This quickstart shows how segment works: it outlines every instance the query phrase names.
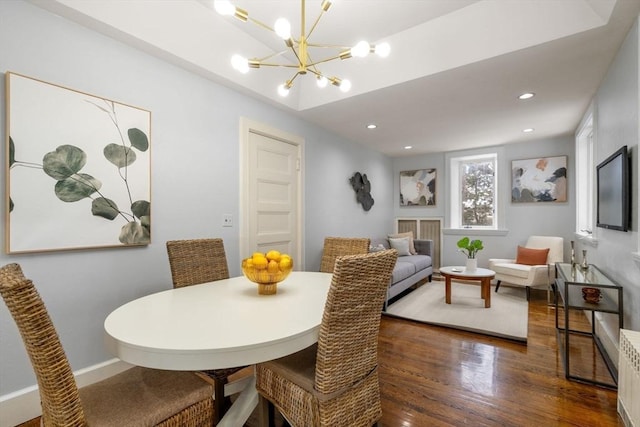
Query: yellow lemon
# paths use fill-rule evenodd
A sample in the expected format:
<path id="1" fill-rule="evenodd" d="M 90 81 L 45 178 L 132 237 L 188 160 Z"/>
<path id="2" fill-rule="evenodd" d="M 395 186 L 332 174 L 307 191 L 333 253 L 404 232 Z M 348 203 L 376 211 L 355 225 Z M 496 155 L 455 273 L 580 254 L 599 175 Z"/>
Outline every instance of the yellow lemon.
<path id="1" fill-rule="evenodd" d="M 279 251 L 275 250 L 271 250 L 266 254 L 266 258 L 271 261 L 272 260 L 273 260 L 277 262 L 280 260 L 281 255 Z"/>
<path id="2" fill-rule="evenodd" d="M 253 269 L 254 267 L 253 263 L 253 259 L 252 258 L 248 258 L 244 260 L 243 263 L 242 267 L 248 269 Z"/>
<path id="3" fill-rule="evenodd" d="M 283 256 L 280 260 L 279 265 L 279 269 L 282 271 L 286 271 L 292 268 L 292 262 L 290 258 L 289 257 L 285 257 Z"/>
<path id="4" fill-rule="evenodd" d="M 280 272 L 279 271 L 279 266 L 278 262 L 274 260 L 270 260 L 267 267 L 267 271 L 272 274 Z"/>
<path id="5" fill-rule="evenodd" d="M 260 257 L 264 257 L 265 255 L 263 253 L 259 252 L 255 252 L 252 254 L 252 258 Z"/>
<path id="6" fill-rule="evenodd" d="M 263 255 L 257 257 L 253 257 L 252 261 L 254 268 L 261 270 L 267 269 L 268 261 Z"/>

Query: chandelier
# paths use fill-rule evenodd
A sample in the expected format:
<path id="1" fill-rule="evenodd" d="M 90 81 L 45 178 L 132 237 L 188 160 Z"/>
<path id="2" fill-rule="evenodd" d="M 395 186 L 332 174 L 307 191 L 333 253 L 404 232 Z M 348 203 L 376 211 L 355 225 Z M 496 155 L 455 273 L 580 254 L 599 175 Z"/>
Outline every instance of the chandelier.
<path id="1" fill-rule="evenodd" d="M 234 16 L 244 22 L 249 21 L 265 29 L 274 33 L 284 41 L 285 49 L 263 58 L 246 58 L 237 54 L 232 56 L 231 61 L 233 68 L 242 73 L 247 73 L 251 68 L 270 67 L 285 67 L 295 69 L 295 74 L 278 87 L 278 94 L 283 97 L 287 96 L 295 80 L 298 76 L 310 73 L 315 74 L 318 87 L 323 88 L 330 83 L 344 92 L 351 90 L 351 81 L 334 76 L 327 76 L 320 71 L 318 65 L 339 59 L 343 60 L 353 57 L 365 57 L 370 53 L 374 53 L 381 57 L 387 57 L 390 51 L 390 47 L 388 43 L 372 45 L 365 41 L 360 41 L 354 47 L 312 43 L 310 39 L 324 13 L 330 9 L 332 2 L 328 0 L 322 0 L 320 13 L 308 32 L 305 31 L 306 23 L 305 0 L 301 0 L 301 30 L 299 39 L 291 37 L 291 25 L 287 19 L 283 18 L 277 19 L 272 27 L 249 16 L 248 12 L 233 5 L 230 0 L 214 0 L 214 8 L 220 14 L 226 16 Z M 318 59 L 310 53 L 312 49 L 333 50 L 334 55 Z M 288 52 L 292 52 L 297 62 L 280 63 L 275 60 Z"/>

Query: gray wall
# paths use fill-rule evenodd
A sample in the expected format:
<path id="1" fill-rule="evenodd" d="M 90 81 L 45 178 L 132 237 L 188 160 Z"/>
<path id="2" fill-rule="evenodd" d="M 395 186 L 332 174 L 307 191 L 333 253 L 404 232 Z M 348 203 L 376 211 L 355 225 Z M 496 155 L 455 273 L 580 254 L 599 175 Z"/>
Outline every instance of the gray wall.
<path id="1" fill-rule="evenodd" d="M 594 231 L 598 246 L 580 245 L 580 249 L 588 249 L 588 259 L 600 268 L 613 280 L 624 287 L 624 321 L 626 329 L 640 330 L 640 256 L 633 260 L 632 253 L 640 251 L 640 240 L 638 236 L 640 217 L 637 201 L 640 197 L 638 159 L 640 132 L 639 112 L 640 108 L 639 36 L 637 19 L 609 69 L 593 101 L 596 154 L 596 164 L 602 161 L 622 146 L 627 145 L 631 155 L 632 204 L 631 231 L 625 232 L 596 228 Z"/>
<path id="2" fill-rule="evenodd" d="M 389 158 L 331 134 L 292 115 L 223 87 L 21 1 L 0 1 L 0 73 L 11 71 L 152 111 L 152 175 L 153 243 L 145 248 L 103 249 L 21 255 L 0 254 L 0 265 L 13 262 L 21 264 L 27 276 L 34 281 L 47 305 L 74 370 L 94 365 L 113 357 L 103 349 L 103 320 L 116 307 L 137 297 L 172 287 L 164 242 L 170 239 L 218 236 L 224 238 L 231 275 L 241 275 L 238 228 L 221 228 L 222 214 L 231 213 L 239 225 L 239 119 L 245 117 L 302 137 L 305 141 L 305 263 L 308 270 L 319 270 L 322 241 L 325 236 L 368 235 L 370 230 L 392 231 L 392 164 Z M 4 304 L 0 304 L 0 396 L 36 384 L 20 338 Z M 367 174 L 373 183 L 372 192 L 376 204 L 367 213 L 357 204 L 348 180 L 356 170 Z M 6 128 L 5 104 L 2 100 L 0 107 L 2 136 Z M 3 83 L 0 87 L 0 98 L 5 100 Z"/>

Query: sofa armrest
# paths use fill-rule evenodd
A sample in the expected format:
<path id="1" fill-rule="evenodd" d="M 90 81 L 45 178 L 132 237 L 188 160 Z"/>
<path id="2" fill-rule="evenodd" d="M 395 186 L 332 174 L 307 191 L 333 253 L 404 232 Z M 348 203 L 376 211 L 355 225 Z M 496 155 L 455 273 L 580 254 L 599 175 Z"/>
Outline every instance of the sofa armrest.
<path id="1" fill-rule="evenodd" d="M 417 254 L 424 255 L 433 256 L 433 240 L 427 239 L 414 239 L 414 244 Z"/>

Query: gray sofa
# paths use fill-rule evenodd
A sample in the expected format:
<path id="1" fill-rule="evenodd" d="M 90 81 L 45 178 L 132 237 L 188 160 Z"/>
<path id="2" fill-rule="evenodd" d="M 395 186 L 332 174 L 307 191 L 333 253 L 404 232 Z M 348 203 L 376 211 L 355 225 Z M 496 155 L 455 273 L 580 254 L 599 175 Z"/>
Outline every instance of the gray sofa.
<path id="1" fill-rule="evenodd" d="M 433 240 L 414 239 L 413 241 L 417 254 L 408 256 L 399 256 L 392 274 L 392 278 L 388 290 L 384 308 L 385 310 L 390 300 L 415 284 L 427 278 L 431 282 L 433 271 L 432 262 L 433 244 Z M 372 238 L 370 243 L 373 251 L 381 245 L 388 250 L 390 246 L 387 238 Z"/>

